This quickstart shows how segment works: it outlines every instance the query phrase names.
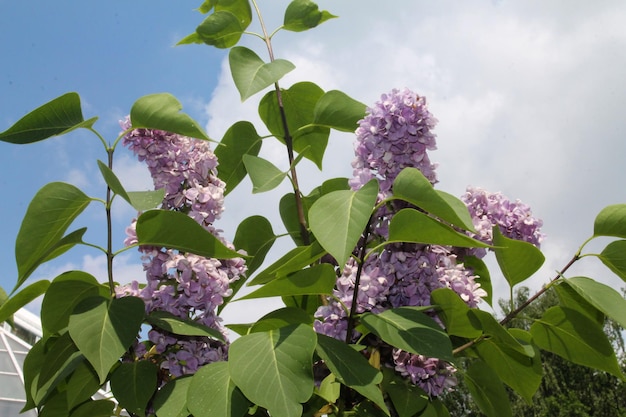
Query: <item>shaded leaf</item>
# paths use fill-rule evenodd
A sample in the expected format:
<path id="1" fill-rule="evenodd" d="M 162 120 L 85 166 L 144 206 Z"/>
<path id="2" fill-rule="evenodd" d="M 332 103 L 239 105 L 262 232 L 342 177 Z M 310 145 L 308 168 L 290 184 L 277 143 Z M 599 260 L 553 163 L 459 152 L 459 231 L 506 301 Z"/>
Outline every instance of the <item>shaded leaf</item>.
<path id="1" fill-rule="evenodd" d="M 109 417 L 114 414 L 114 409 L 116 404 L 112 401 L 104 399 L 98 400 L 93 400 L 81 405 L 74 410 L 72 412 L 69 417 Z"/>
<path id="2" fill-rule="evenodd" d="M 478 337 L 482 334 L 482 330 L 474 325 L 469 316 L 469 307 L 460 297 L 457 293 L 450 289 L 446 288 L 440 288 L 431 292 L 431 300 L 433 305 L 437 307 L 437 315 L 443 322 L 448 334 L 472 339 Z"/>
<path id="3" fill-rule="evenodd" d="M 546 311 L 541 319 L 534 322 L 530 330 L 534 341 L 539 348 L 549 351 L 577 364 L 605 371 L 618 377 L 624 379 L 612 347 L 601 326 L 585 315 L 577 311 L 564 307 L 552 307 Z"/>
<path id="4" fill-rule="evenodd" d="M 378 193 L 378 184 L 375 180 L 369 182 L 357 191 L 334 191 L 319 198 L 309 210 L 309 218 L 310 228 L 320 244 L 328 253 L 334 257 L 339 265 L 344 265 L 350 256 L 369 221 Z"/>
<path id="5" fill-rule="evenodd" d="M 304 325 L 283 327 L 274 331 L 254 333 L 243 336 L 233 342 L 229 349 L 229 369 L 231 378 L 249 400 L 258 405 L 267 409 L 273 417 L 290 417 L 302 414 L 302 404 L 312 396 L 314 383 L 312 372 L 312 359 L 317 339 L 316 334 L 310 326 Z"/>
<path id="6" fill-rule="evenodd" d="M 239 121 L 231 126 L 226 132 L 221 141 L 215 149 L 215 154 L 219 161 L 218 177 L 226 183 L 225 196 L 229 193 L 244 179 L 247 174 L 246 168 L 243 162 L 243 155 L 250 155 L 257 156 L 262 146 L 262 140 L 251 123 L 246 121 Z"/>
<path id="7" fill-rule="evenodd" d="M 594 224 L 594 236 L 608 236 L 626 238 L 626 204 L 617 204 L 613 205 L 610 205 L 601 210 L 599 214 L 596 217 Z"/>
<path id="8" fill-rule="evenodd" d="M 172 380 L 159 389 L 154 398 L 153 404 L 156 414 L 160 417 L 186 417 L 190 414 L 187 408 L 187 401 L 188 389 L 192 380 L 191 376 L 187 377 L 183 376 Z M 202 371 L 203 367 L 198 370 L 196 374 Z"/>
<path id="9" fill-rule="evenodd" d="M 152 325 L 175 335 L 190 336 L 200 336 L 212 338 L 224 341 L 224 336 L 217 330 L 204 325 L 203 324 L 193 320 L 180 318 L 166 311 L 160 311 L 156 310 L 151 312 L 146 318 L 146 321 Z"/>
<path id="10" fill-rule="evenodd" d="M 141 212 L 155 208 L 159 207 L 162 203 L 165 195 L 165 191 L 162 187 L 162 189 L 146 191 L 128 191 L 127 194 L 128 195 L 130 204 L 138 211 Z"/>
<path id="11" fill-rule="evenodd" d="M 58 256 L 80 240 L 82 233 L 78 232 L 71 234 L 71 238 L 63 240 L 63 235 L 71 223 L 87 206 L 91 199 L 80 190 L 72 185 L 60 182 L 52 182 L 41 188 L 30 203 L 23 220 L 16 241 L 15 252 L 18 270 L 18 280 L 14 290 L 21 286 L 24 282 L 40 264 L 53 258 L 53 254 Z"/>
<path id="12" fill-rule="evenodd" d="M 336 339 L 320 334 L 317 336 L 318 342 L 316 350 L 321 359 L 324 360 L 329 369 L 342 384 L 352 388 L 376 404 L 389 415 L 380 389 L 378 385 L 382 380 L 382 375 L 379 370 L 372 367 L 364 356 L 346 344 Z"/>
<path id="13" fill-rule="evenodd" d="M 166 210 L 151 210 L 141 214 L 137 221 L 136 230 L 139 245 L 165 247 L 210 258 L 229 259 L 245 256 L 225 246 L 221 241 L 184 213 Z"/>
<path id="14" fill-rule="evenodd" d="M 494 316 L 485 311 L 477 309 L 469 309 L 469 316 L 473 322 L 475 327 L 482 328 L 483 332 L 497 342 L 498 346 L 504 346 L 522 355 L 534 355 L 534 350 L 529 350 L 523 345 L 516 338 L 512 336 L 510 332 L 500 324 Z"/>
<path id="15" fill-rule="evenodd" d="M 252 193 L 262 193 L 274 189 L 283 181 L 287 174 L 281 171 L 273 164 L 271 162 L 259 157 L 251 155 L 243 155 L 242 159 L 246 170 L 251 180 L 253 187 Z"/>
<path id="16" fill-rule="evenodd" d="M 74 371 L 80 362 L 84 361 L 84 357 L 78 350 L 68 333 L 64 333 L 62 336 L 46 340 L 46 350 L 41 366 L 36 385 L 36 393 L 34 397 L 35 402 L 39 405 L 43 404 L 44 400 L 57 386 L 63 380 Z"/>
<path id="17" fill-rule="evenodd" d="M 494 246 L 493 250 L 495 253 L 498 264 L 504 276 L 511 287 L 522 282 L 533 274 L 543 265 L 545 258 L 539 249 L 530 243 L 523 241 L 508 238 L 502 235 L 498 226 L 493 226 L 493 242 Z"/>
<path id="18" fill-rule="evenodd" d="M 411 384 L 404 378 L 399 377 L 392 369 L 383 366 L 382 370 L 384 378 L 382 385 L 384 391 L 388 394 L 399 417 L 413 417 L 426 408 L 429 402 L 429 397 L 425 392 L 416 386 Z"/>
<path id="19" fill-rule="evenodd" d="M 0 323 L 11 319 L 14 313 L 38 297 L 46 292 L 50 284 L 49 280 L 39 280 L 23 289 L 0 305 Z"/>
<path id="20" fill-rule="evenodd" d="M 481 411 L 489 417 L 512 417 L 512 413 L 507 393 L 495 372 L 483 362 L 478 360 L 473 362 L 469 367 L 466 374 L 464 375 L 464 379 L 471 394 L 473 399 L 479 407 Z"/>
<path id="21" fill-rule="evenodd" d="M 121 363 L 110 376 L 111 391 L 119 404 L 131 413 L 136 414 L 145 414 L 145 410 L 149 400 L 153 395 L 157 388 L 157 375 L 158 369 L 156 365 L 149 361 L 142 360 L 126 363 Z"/>
<path id="22" fill-rule="evenodd" d="M 168 93 L 156 93 L 140 97 L 133 105 L 130 112 L 130 118 L 133 129 L 145 128 L 148 129 L 155 129 L 199 139 L 210 140 L 208 136 L 201 126 L 188 115 L 182 112 L 182 104 L 172 95 Z"/>
<path id="23" fill-rule="evenodd" d="M 474 239 L 462 233 L 458 232 L 451 227 L 417 210 L 408 208 L 401 210 L 393 216 L 389 226 L 389 242 L 408 242 L 447 245 L 459 247 L 489 247 L 489 245 Z"/>
<path id="24" fill-rule="evenodd" d="M 290 62 L 283 59 L 279 59 L 266 63 L 253 51 L 248 48 L 240 46 L 232 47 L 229 53 L 229 60 L 231 72 L 234 82 L 240 94 L 241 100 L 244 101 L 253 95 L 278 81 L 286 74 L 296 67 Z"/>
<path id="25" fill-rule="evenodd" d="M 319 259 L 326 253 L 321 246 L 316 241 L 310 245 L 297 247 L 291 250 L 258 274 L 248 285 L 255 285 L 264 284 L 278 278 L 299 270 L 311 264 Z"/>
<path id="26" fill-rule="evenodd" d="M 592 306 L 620 324 L 621 327 L 626 328 L 626 299 L 616 290 L 606 285 L 586 277 L 572 277 L 574 278 L 564 279 L 565 284 L 569 285 L 573 289 L 584 299 L 589 302 Z"/>
<path id="27" fill-rule="evenodd" d="M 279 203 L 279 209 L 280 215 L 287 232 L 293 240 L 298 246 L 305 246 L 301 231 L 301 225 L 298 218 L 297 208 L 294 193 L 286 193 L 281 199 Z M 305 219 L 308 219 L 308 205 L 305 200 L 302 200 L 302 206 Z M 306 235 L 309 235 L 308 231 Z"/>
<path id="28" fill-rule="evenodd" d="M 86 121 L 83 118 L 81 107 L 80 98 L 77 93 L 71 92 L 54 99 L 32 111 L 23 117 L 8 129 L 0 134 L 0 140 L 6 142 L 17 144 L 26 144 L 40 141 L 55 136 L 64 134 L 81 127 L 90 128 L 98 118 L 92 118 Z"/>
<path id="29" fill-rule="evenodd" d="M 327 264 L 319 264 L 293 273 L 287 276 L 272 281 L 266 284 L 261 288 L 240 298 L 240 300 L 269 297 L 281 296 L 304 295 L 331 294 L 336 281 L 336 276 L 333 265 Z"/>
<path id="30" fill-rule="evenodd" d="M 626 282 L 626 240 L 618 240 L 610 243 L 606 246 L 598 257 L 607 267 Z"/>
<path id="31" fill-rule="evenodd" d="M 479 284 L 480 284 L 481 288 L 487 292 L 487 296 L 481 299 L 491 306 L 492 304 L 493 288 L 489 271 L 485 262 L 481 259 L 475 256 L 466 256 L 461 259 L 464 266 L 468 269 L 472 269 L 472 274 L 479 277 L 474 281 Z"/>
<path id="32" fill-rule="evenodd" d="M 205 19 L 201 25 L 197 27 L 196 31 L 197 37 L 207 44 L 220 48 L 228 48 L 236 45 L 245 30 L 251 22 L 252 16 L 250 5 L 248 0 L 233 0 L 229 1 L 211 2 L 210 6 L 200 8 L 201 12 L 206 14 L 214 7 L 215 11 Z M 189 41 L 189 36 L 183 40 Z"/>
<path id="33" fill-rule="evenodd" d="M 230 375 L 228 362 L 213 362 L 199 369 L 192 378 L 188 388 L 187 401 L 187 406 L 190 412 L 196 417 L 212 417 L 216 416 L 233 417 L 239 417 L 245 415 L 249 407 L 249 403 L 232 381 Z M 206 394 L 211 392 L 211 396 Z"/>
<path id="34" fill-rule="evenodd" d="M 90 365 L 85 361 L 81 361 L 67 380 L 67 400 L 68 408 L 71 409 L 90 398 L 97 392 L 100 387 L 98 376 Z"/>
<path id="35" fill-rule="evenodd" d="M 305 324 L 311 326 L 313 323 L 313 317 L 301 309 L 292 307 L 285 307 L 273 311 L 265 315 L 258 320 L 249 329 L 248 333 L 263 332 L 279 329 L 290 325 Z"/>
<path id="36" fill-rule="evenodd" d="M 283 28 L 290 31 L 299 32 L 308 30 L 315 27 L 328 20 L 337 17 L 331 14 L 327 11 L 320 11 L 318 5 L 309 0 L 295 0 L 289 4 L 285 12 Z"/>
<path id="37" fill-rule="evenodd" d="M 553 286 L 558 297 L 560 306 L 575 310 L 587 316 L 602 327 L 606 318 L 604 314 L 596 308 L 584 298 L 575 290 L 563 280 L 560 280 L 557 284 Z"/>
<path id="38" fill-rule="evenodd" d="M 406 307 L 394 308 L 378 314 L 366 313 L 361 316 L 361 321 L 364 326 L 391 345 L 411 353 L 442 359 L 453 363 L 452 346 L 450 340 L 439 324 L 422 312 L 420 308 Z"/>
<path id="39" fill-rule="evenodd" d="M 402 170 L 395 179 L 393 185 L 393 198 L 401 199 L 408 202 L 438 218 L 468 231 L 474 231 L 472 220 L 466 205 L 462 201 L 451 195 L 434 189 L 430 181 L 423 175 L 419 169 L 410 167 Z"/>
<path id="40" fill-rule="evenodd" d="M 76 345 L 91 364 L 98 375 L 101 383 L 105 381 L 110 370 L 113 365 L 133 342 L 140 329 L 144 316 L 145 305 L 142 299 L 130 296 L 117 299 L 108 299 L 100 297 L 87 298 L 79 303 L 70 317 L 69 324 L 69 332 Z"/>

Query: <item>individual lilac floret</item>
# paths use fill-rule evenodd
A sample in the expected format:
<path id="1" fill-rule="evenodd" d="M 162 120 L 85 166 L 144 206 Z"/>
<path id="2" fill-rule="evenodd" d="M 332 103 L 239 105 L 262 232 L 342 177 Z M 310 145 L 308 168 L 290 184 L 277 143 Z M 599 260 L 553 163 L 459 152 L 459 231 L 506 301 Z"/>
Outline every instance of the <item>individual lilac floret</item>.
<path id="1" fill-rule="evenodd" d="M 425 98 L 407 89 L 401 90 L 394 89 L 388 94 L 383 94 L 380 100 L 367 109 L 367 115 L 360 121 L 356 133 L 355 151 L 356 157 L 352 164 L 354 173 L 349 185 L 354 189 L 358 189 L 372 178 L 379 178 L 381 194 L 390 192 L 393 181 L 402 169 L 409 167 L 418 168 L 433 184 L 437 182 L 435 170 L 436 165 L 430 162 L 427 151 L 436 149 L 436 136 L 432 131 L 437 121 L 428 110 Z"/>
<path id="2" fill-rule="evenodd" d="M 504 236 L 514 239 L 528 242 L 539 247 L 545 236 L 539 231 L 543 224 L 542 220 L 533 217 L 530 207 L 519 200 L 511 201 L 499 192 L 491 193 L 479 187 L 468 187 L 461 199 L 467 206 L 477 233 L 475 237 L 487 243 L 492 243 L 492 227 L 497 225 Z"/>
<path id="3" fill-rule="evenodd" d="M 417 385 L 421 388 L 430 396 L 438 396 L 450 390 L 458 383 L 454 376 L 455 368 L 447 363 L 436 358 L 431 358 L 420 355 L 413 354 L 397 349 L 393 350 L 394 369 L 403 376 L 408 377 L 413 384 Z"/>

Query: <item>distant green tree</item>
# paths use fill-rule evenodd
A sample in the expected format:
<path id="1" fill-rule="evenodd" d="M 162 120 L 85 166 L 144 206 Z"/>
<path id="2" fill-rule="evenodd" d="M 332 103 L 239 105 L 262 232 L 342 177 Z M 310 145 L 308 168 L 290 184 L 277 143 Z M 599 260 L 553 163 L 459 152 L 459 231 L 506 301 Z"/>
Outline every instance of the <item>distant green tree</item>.
<path id="1" fill-rule="evenodd" d="M 510 391 L 512 409 L 514 417 L 626 417 L 626 384 L 615 377 L 604 372 L 571 363 L 549 352 L 542 352 L 542 358 L 544 377 L 540 387 L 533 398 L 533 404 L 527 404 L 525 400 Z M 552 288 L 524 310 L 524 314 L 509 322 L 507 326 L 528 330 L 534 319 L 540 318 L 544 311 L 558 303 L 558 296 Z M 483 415 L 472 401 L 467 389 L 461 384 L 455 391 L 446 395 L 443 399 L 452 416 L 465 417 L 478 417 Z M 626 352 L 623 333 L 624 329 L 612 320 L 606 320 L 604 328 L 615 349 L 623 369 L 626 370 Z M 515 293 L 513 307 L 519 306 L 529 298 L 529 289 L 521 286 Z M 511 309 L 511 303 L 507 300 L 500 299 L 497 303 L 505 316 Z"/>

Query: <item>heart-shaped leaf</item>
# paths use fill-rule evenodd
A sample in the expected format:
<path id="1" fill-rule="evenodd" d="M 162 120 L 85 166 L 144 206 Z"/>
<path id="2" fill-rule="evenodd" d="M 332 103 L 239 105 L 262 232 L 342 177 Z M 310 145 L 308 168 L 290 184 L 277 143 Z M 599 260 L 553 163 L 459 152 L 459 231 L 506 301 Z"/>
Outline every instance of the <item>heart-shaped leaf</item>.
<path id="1" fill-rule="evenodd" d="M 502 235 L 498 226 L 493 226 L 493 241 L 496 258 L 504 276 L 511 287 L 522 282 L 536 272 L 544 263 L 545 257 L 537 247 L 527 242 L 508 238 Z"/>
<path id="2" fill-rule="evenodd" d="M 606 236 L 626 238 L 626 204 L 617 204 L 613 205 L 610 205 L 601 210 L 601 211 L 596 217 L 594 224 L 594 236 Z"/>
<path id="3" fill-rule="evenodd" d="M 150 399 L 154 394 L 157 388 L 157 373 L 159 370 L 156 365 L 149 361 L 144 360 L 120 364 L 111 375 L 110 381 L 112 393 L 121 406 L 133 414 L 145 414 L 145 409 Z"/>
<path id="4" fill-rule="evenodd" d="M 315 27 L 328 20 L 337 17 L 331 14 L 327 11 L 320 11 L 318 5 L 309 0 L 293 0 L 288 6 L 285 12 L 283 28 L 290 31 L 299 32 L 308 30 Z"/>
<path id="5" fill-rule="evenodd" d="M 230 127 L 215 150 L 215 154 L 219 161 L 218 177 L 226 183 L 225 195 L 232 191 L 245 177 L 247 173 L 246 169 L 243 163 L 243 155 L 250 155 L 257 156 L 262 146 L 262 141 L 251 122 L 239 121 Z"/>

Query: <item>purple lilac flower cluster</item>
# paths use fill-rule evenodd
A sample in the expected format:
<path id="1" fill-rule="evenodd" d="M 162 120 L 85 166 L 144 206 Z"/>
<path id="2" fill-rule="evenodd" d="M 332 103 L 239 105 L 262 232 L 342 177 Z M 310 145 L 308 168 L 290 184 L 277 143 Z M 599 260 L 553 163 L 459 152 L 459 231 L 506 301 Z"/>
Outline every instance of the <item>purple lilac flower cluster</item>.
<path id="1" fill-rule="evenodd" d="M 367 109 L 367 115 L 360 121 L 356 133 L 355 151 L 356 157 L 353 162 L 353 177 L 350 182 L 352 189 L 358 189 L 373 178 L 378 178 L 381 193 L 388 193 L 395 178 L 406 167 L 417 167 L 433 184 L 437 182 L 435 170 L 436 164 L 431 163 L 427 151 L 436 149 L 435 135 L 432 130 L 438 122 L 427 109 L 426 99 L 407 89 L 401 90 L 394 89 L 388 94 L 383 94 L 380 101 L 376 102 L 374 106 Z"/>
<path id="2" fill-rule="evenodd" d="M 242 258 L 219 260 L 157 247 L 139 247 L 147 280 L 146 286 L 141 286 L 136 282 L 117 288 L 118 296 L 133 295 L 142 298 L 146 304 L 146 312 L 166 311 L 180 318 L 191 319 L 226 334 L 215 309 L 223 303 L 223 299 L 231 295 L 230 284 L 239 278 L 247 269 Z M 212 226 L 223 210 L 224 183 L 216 177 L 217 159 L 206 142 L 158 130 L 134 129 L 124 137 L 123 142 L 138 156 L 139 160 L 147 163 L 156 189 L 164 188 L 163 208 L 185 212 L 232 249 L 234 247 L 219 235 L 219 231 Z M 136 345 L 135 352 L 138 357 L 149 354 L 152 359 L 160 357 L 160 367 L 172 377 L 193 373 L 201 366 L 208 363 L 227 359 L 227 345 L 207 338 L 175 336 L 154 328 L 148 332 L 148 341 Z M 127 229 L 126 245 L 137 244 L 135 221 Z M 125 131 L 131 128 L 128 119 L 120 124 Z"/>
<path id="3" fill-rule="evenodd" d="M 363 266 L 357 298 L 357 312 L 379 313 L 390 308 L 406 306 L 425 306 L 431 304 L 430 293 L 439 288 L 449 288 L 456 292 L 468 306 L 475 307 L 487 293 L 480 286 L 472 270 L 464 267 L 461 256 L 468 254 L 465 249 L 428 245 L 395 243 L 386 245 L 380 253 L 371 253 Z M 366 117 L 360 121 L 356 133 L 354 169 L 350 185 L 354 191 L 373 178 L 378 179 L 381 199 L 393 195 L 392 182 L 403 168 L 417 167 L 433 185 L 437 182 L 434 164 L 430 162 L 427 151 L 436 149 L 435 135 L 431 132 L 437 121 L 426 108 L 426 99 L 406 89 L 402 91 L 394 89 L 368 110 Z M 513 203 L 498 194 L 489 194 L 478 189 L 469 189 L 463 200 L 468 206 L 481 239 L 490 241 L 492 225 L 500 225 L 507 236 L 528 241 L 538 245 L 543 236 L 539 231 L 542 222 L 531 216 L 529 208 L 518 201 Z M 451 365 L 438 359 L 413 354 L 394 348 L 380 362 L 390 367 L 432 396 L 438 396 L 456 385 L 455 370 Z M 357 268 L 355 261 L 350 260 L 337 280 L 333 298 L 317 310 L 314 327 L 317 332 L 343 340 L 347 337 L 347 312 L 352 305 Z M 395 212 L 407 204 L 381 207 L 373 221 L 374 239 L 386 239 L 388 222 Z"/>

